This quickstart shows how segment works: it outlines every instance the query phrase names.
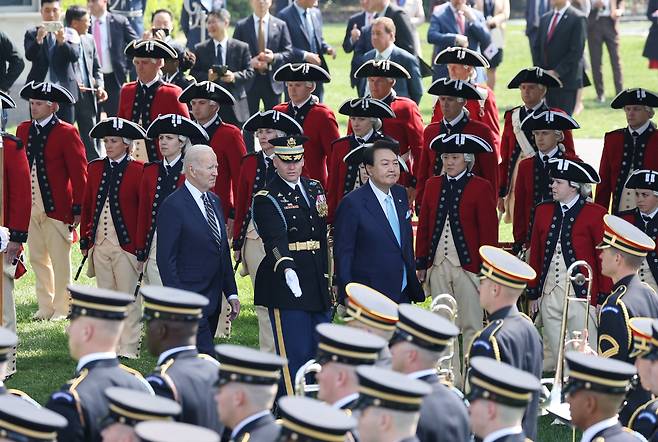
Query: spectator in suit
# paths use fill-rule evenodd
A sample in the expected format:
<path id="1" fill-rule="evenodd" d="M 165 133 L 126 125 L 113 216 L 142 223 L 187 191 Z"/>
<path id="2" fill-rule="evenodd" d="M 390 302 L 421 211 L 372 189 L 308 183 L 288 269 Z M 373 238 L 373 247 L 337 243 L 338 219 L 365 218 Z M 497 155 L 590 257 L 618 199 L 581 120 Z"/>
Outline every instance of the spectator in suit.
<path id="1" fill-rule="evenodd" d="M 393 22 L 397 31 L 396 45 L 413 55 L 417 55 L 414 39 L 414 28 L 408 14 L 402 9 L 394 4 L 389 0 L 367 0 L 368 4 L 368 10 L 374 13 L 374 18 L 383 17 L 390 18 Z M 369 30 L 363 34 L 368 37 Z"/>
<path id="2" fill-rule="evenodd" d="M 193 77 L 188 72 L 195 65 L 196 58 L 193 52 L 179 44 L 171 46 L 177 52 L 178 58 L 166 58 L 162 70 L 165 82 L 177 85 L 183 90 L 195 81 Z"/>
<path id="3" fill-rule="evenodd" d="M 588 20 L 588 45 L 594 83 L 597 95 L 597 100 L 602 104 L 605 100 L 602 66 L 602 51 L 604 42 L 607 48 L 612 69 L 615 88 L 615 94 L 619 94 L 623 88 L 623 80 L 622 69 L 619 51 L 619 19 L 623 13 L 623 0 L 595 0 L 589 13 Z"/>
<path id="4" fill-rule="evenodd" d="M 574 7 L 566 0 L 552 0 L 553 11 L 541 17 L 539 29 L 539 35 L 535 42 L 535 49 L 539 55 L 539 66 L 555 76 L 562 82 L 563 88 L 549 88 L 546 97 L 546 102 L 549 107 L 557 107 L 571 115 L 575 108 L 578 89 L 583 86 L 584 61 L 583 55 L 586 36 L 586 16 Z"/>
<path id="5" fill-rule="evenodd" d="M 395 87 L 397 95 L 410 98 L 418 104 L 422 96 L 423 90 L 419 63 L 418 59 L 409 53 L 395 46 L 396 34 L 396 28 L 392 19 L 385 17 L 379 17 L 372 22 L 371 37 L 373 48 L 364 55 L 359 62 L 359 66 L 369 60 L 388 60 L 396 63 L 402 66 L 410 74 L 410 78 L 403 78 L 397 81 Z M 367 79 L 364 78 L 359 81 L 358 91 L 360 96 L 364 96 L 367 91 Z"/>
<path id="6" fill-rule="evenodd" d="M 492 42 L 498 50 L 494 56 L 490 59 L 490 66 L 487 70 L 487 83 L 490 89 L 494 90 L 496 79 L 496 68 L 502 63 L 504 42 L 504 32 L 507 20 L 509 19 L 511 6 L 510 5 L 510 0 L 476 0 L 475 4 L 475 8 L 482 12 L 484 16 L 491 36 Z"/>
<path id="7" fill-rule="evenodd" d="M 65 16 L 66 25 L 77 31 L 80 37 L 80 48 L 78 60 L 74 66 L 79 89 L 79 98 L 74 106 L 75 117 L 86 152 L 87 161 L 91 161 L 100 157 L 100 147 L 97 139 L 92 139 L 89 134 L 97 121 L 98 103 L 107 99 L 107 93 L 104 89 L 104 81 L 93 37 L 88 34 L 90 20 L 88 11 L 80 6 L 72 6 L 67 9 Z"/>
<path id="8" fill-rule="evenodd" d="M 537 51 L 537 47 L 536 42 L 539 36 L 539 26 L 541 17 L 551 9 L 551 0 L 528 0 L 526 3 L 525 17 L 526 23 L 525 33 L 528 39 L 532 58 L 532 62 L 534 66 L 539 66 L 540 62 L 539 55 Z"/>
<path id="9" fill-rule="evenodd" d="M 195 46 L 207 38 L 207 29 L 202 33 L 203 22 L 210 11 L 226 8 L 226 0 L 183 0 L 180 21 L 181 28 L 186 38 L 186 47 L 193 52 Z"/>
<path id="10" fill-rule="evenodd" d="M 412 33 L 414 41 L 414 46 L 415 52 L 418 56 L 422 56 L 422 50 L 419 32 L 418 31 L 418 27 L 425 23 L 425 14 L 422 0 L 397 0 L 396 5 L 400 7 L 408 15 L 412 28 Z"/>
<path id="11" fill-rule="evenodd" d="M 315 6 L 316 0 L 296 0 L 291 4 L 279 11 L 279 17 L 287 24 L 290 34 L 293 50 L 290 62 L 295 63 L 309 63 L 322 67 L 325 71 L 329 72 L 328 66 L 324 57 L 325 53 L 335 58 L 336 54 L 335 50 L 324 39 L 322 29 L 323 25 L 321 11 Z M 315 94 L 321 102 L 323 98 L 323 86 L 320 82 L 315 90 Z"/>
<path id="12" fill-rule="evenodd" d="M 72 64 L 78 61 L 79 43 L 72 43 L 67 37 L 63 28 L 56 32 L 48 32 L 42 25 L 27 29 L 24 38 L 25 57 L 33 63 L 27 77 L 27 82 L 34 81 L 35 83 L 47 81 L 64 87 L 71 93 L 75 101 L 79 98 L 77 83 Z M 61 8 L 58 0 L 42 0 L 40 11 L 42 21 L 61 21 Z M 69 123 L 74 123 L 74 109 L 72 103 L 61 103 L 57 113 L 58 117 Z"/>
<path id="13" fill-rule="evenodd" d="M 168 9 L 162 8 L 154 11 L 151 15 L 151 28 L 143 32 L 142 39 L 148 39 L 157 38 L 166 42 L 171 45 L 173 44 L 174 40 L 172 35 L 174 28 L 174 18 L 173 13 Z"/>
<path id="14" fill-rule="evenodd" d="M 219 116 L 226 122 L 240 127 L 250 117 L 246 91 L 246 86 L 254 75 L 254 71 L 250 64 L 251 56 L 248 44 L 227 36 L 230 22 L 230 14 L 225 8 L 209 13 L 207 20 L 207 27 L 210 38 L 195 47 L 196 62 L 190 74 L 199 82 L 209 80 L 217 83 L 229 91 L 236 101 L 235 106 L 224 106 L 220 108 Z"/>
<path id="15" fill-rule="evenodd" d="M 650 0 L 647 9 L 647 18 L 652 23 L 647 37 L 642 56 L 649 59 L 649 69 L 658 69 L 658 0 Z"/>
<path id="16" fill-rule="evenodd" d="M 104 86 L 108 96 L 107 100 L 103 102 L 101 106 L 108 116 L 117 115 L 118 111 L 120 89 L 126 80 L 130 67 L 129 61 L 124 53 L 124 49 L 130 42 L 139 38 L 138 34 L 132 28 L 127 18 L 119 14 L 107 12 L 107 0 L 89 0 L 87 4 L 92 17 L 91 24 L 91 31 L 96 47 L 104 82 Z"/>
<path id="17" fill-rule="evenodd" d="M 368 0 L 360 0 L 362 11 L 353 15 L 348 19 L 345 36 L 342 44 L 343 50 L 347 53 L 352 53 L 352 57 L 350 75 L 350 80 L 352 88 L 356 88 L 358 83 L 354 77 L 354 73 L 358 67 L 358 60 L 361 54 L 357 53 L 356 47 L 360 40 L 363 30 L 371 24 L 374 19 L 374 14 L 367 9 Z"/>
<path id="18" fill-rule="evenodd" d="M 8 35 L 0 30 L 0 91 L 8 93 L 10 89 L 22 72 L 25 66 L 25 63 L 22 57 L 18 52 Z M 0 116 L 0 132 L 5 127 L 7 118 L 5 109 L 3 106 Z"/>

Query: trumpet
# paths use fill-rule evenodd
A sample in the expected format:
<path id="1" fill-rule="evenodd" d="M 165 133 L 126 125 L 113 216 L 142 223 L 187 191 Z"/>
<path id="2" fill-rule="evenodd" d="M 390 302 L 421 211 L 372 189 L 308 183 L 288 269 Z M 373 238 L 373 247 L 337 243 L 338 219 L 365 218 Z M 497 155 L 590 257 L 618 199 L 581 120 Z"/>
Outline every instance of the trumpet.
<path id="1" fill-rule="evenodd" d="M 319 385 L 317 383 L 313 384 L 306 384 L 306 378 L 308 374 L 318 374 L 321 370 L 321 365 L 316 362 L 315 359 L 311 359 L 299 368 L 295 375 L 295 395 L 300 396 L 304 396 L 315 397 L 319 389 Z"/>
<path id="2" fill-rule="evenodd" d="M 432 312 L 442 316 L 454 323 L 455 323 L 458 317 L 458 308 L 456 300 L 453 296 L 447 293 L 443 293 L 436 296 L 432 301 L 430 308 Z M 445 354 L 438 359 L 436 367 L 440 379 L 443 383 L 454 386 L 454 373 L 452 365 L 452 361 L 454 354 L 454 338 L 447 347 Z"/>

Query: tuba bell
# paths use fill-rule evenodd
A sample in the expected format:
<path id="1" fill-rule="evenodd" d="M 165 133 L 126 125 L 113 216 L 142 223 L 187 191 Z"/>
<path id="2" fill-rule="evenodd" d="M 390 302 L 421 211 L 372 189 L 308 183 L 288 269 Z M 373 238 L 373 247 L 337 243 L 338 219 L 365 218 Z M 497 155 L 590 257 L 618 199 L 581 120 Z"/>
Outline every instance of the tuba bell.
<path id="1" fill-rule="evenodd" d="M 316 397 L 320 386 L 316 383 L 312 384 L 307 384 L 307 375 L 320 373 L 321 369 L 321 364 L 316 363 L 315 359 L 311 359 L 299 368 L 295 375 L 295 395 L 300 396 Z"/>
<path id="2" fill-rule="evenodd" d="M 454 324 L 458 317 L 458 308 L 456 300 L 453 296 L 447 293 L 443 293 L 436 296 L 431 302 L 430 309 L 432 312 L 442 316 Z M 452 361 L 454 354 L 454 338 L 447 347 L 445 354 L 438 360 L 436 367 L 441 382 L 453 386 L 454 384 L 454 374 L 452 365 Z"/>

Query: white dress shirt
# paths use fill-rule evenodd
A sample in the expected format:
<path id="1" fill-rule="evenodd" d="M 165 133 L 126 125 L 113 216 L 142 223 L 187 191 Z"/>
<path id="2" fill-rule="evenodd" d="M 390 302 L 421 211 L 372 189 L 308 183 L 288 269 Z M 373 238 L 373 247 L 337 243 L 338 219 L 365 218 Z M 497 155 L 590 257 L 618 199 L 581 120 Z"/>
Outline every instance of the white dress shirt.
<path id="1" fill-rule="evenodd" d="M 242 429 L 246 425 L 260 418 L 269 414 L 271 412 L 268 410 L 264 410 L 254 414 L 246 418 L 236 425 L 231 434 L 231 440 L 234 440 L 237 435 Z"/>
<path id="2" fill-rule="evenodd" d="M 491 433 L 484 438 L 482 442 L 490 442 L 495 441 L 509 435 L 521 434 L 523 430 L 521 426 L 514 426 L 516 427 L 511 427 L 498 430 Z"/>
<path id="3" fill-rule="evenodd" d="M 153 79 L 147 83 L 143 83 L 140 79 L 139 84 L 142 85 L 143 85 L 147 87 L 147 88 L 150 87 L 158 81 L 160 80 L 161 76 L 160 74 L 157 74 L 154 79 Z"/>
<path id="4" fill-rule="evenodd" d="M 452 120 L 448 121 L 444 118 L 446 117 L 443 118 L 444 123 L 450 124 L 451 127 L 453 127 L 461 121 L 465 114 L 463 110 L 461 111 L 460 111 L 459 115 Z"/>
<path id="5" fill-rule="evenodd" d="M 51 114 L 45 118 L 41 120 L 33 120 L 36 121 L 42 129 L 44 127 L 52 120 L 54 114 Z"/>
<path id="6" fill-rule="evenodd" d="M 106 11 L 102 16 L 98 17 L 92 16 L 91 21 L 91 29 L 93 30 L 96 21 L 99 21 L 101 47 L 96 49 L 101 55 L 102 59 L 101 72 L 104 74 L 108 74 L 113 72 L 111 60 L 109 38 L 110 34 L 109 32 L 108 15 Z M 89 33 L 93 36 L 93 33 Z"/>
<path id="7" fill-rule="evenodd" d="M 172 348 L 161 353 L 158 358 L 157 363 L 158 366 L 163 364 L 171 355 L 182 351 L 196 350 L 198 348 L 194 345 L 189 345 L 187 346 L 181 346 Z"/>
<path id="8" fill-rule="evenodd" d="M 353 393 L 351 394 L 346 396 L 338 400 L 331 405 L 333 409 L 340 409 L 345 405 L 355 400 L 359 397 L 359 393 Z"/>
<path id="9" fill-rule="evenodd" d="M 76 367 L 76 371 L 79 372 L 84 366 L 93 361 L 99 360 L 116 359 L 117 357 L 116 352 L 97 352 L 95 353 L 91 353 L 81 357 L 78 362 Z"/>
<path id="10" fill-rule="evenodd" d="M 558 15 L 557 19 L 555 23 L 555 27 L 556 29 L 560 21 L 563 17 L 566 11 L 571 5 L 572 4 L 568 1 L 561 9 L 557 10 L 553 10 L 553 14 L 550 19 L 549 21 L 549 25 L 546 33 L 550 32 L 551 26 L 551 24 L 553 20 L 553 15 L 557 13 Z"/>
<path id="11" fill-rule="evenodd" d="M 595 435 L 603 430 L 604 430 L 617 424 L 619 419 L 615 415 L 614 417 L 606 419 L 595 424 L 586 429 L 583 433 L 581 438 L 581 442 L 591 442 Z"/>
<path id="12" fill-rule="evenodd" d="M 375 59 L 378 60 L 387 60 L 391 57 L 393 50 L 395 46 L 392 42 L 384 51 L 380 52 L 379 51 L 375 49 Z"/>
<path id="13" fill-rule="evenodd" d="M 265 48 L 267 48 L 268 38 L 268 29 L 270 17 L 269 11 L 262 19 L 263 21 L 264 32 L 263 33 L 265 45 Z M 261 18 L 260 18 L 253 13 L 254 27 L 256 39 L 256 42 L 258 42 L 258 36 Z M 251 55 L 257 55 L 256 53 Z"/>
<path id="14" fill-rule="evenodd" d="M 202 127 L 205 129 L 210 127 L 215 121 L 218 117 L 218 113 L 215 113 L 213 117 L 208 121 L 207 122 L 202 124 Z"/>
<path id="15" fill-rule="evenodd" d="M 566 203 L 562 202 L 560 202 L 560 203 L 563 213 L 571 209 L 576 203 L 579 200 L 580 196 L 581 195 L 576 195 L 573 199 Z M 565 211 L 564 207 L 563 209 L 562 206 L 565 206 L 565 205 L 568 207 Z"/>
<path id="16" fill-rule="evenodd" d="M 226 36 L 220 41 L 213 39 L 215 55 L 217 52 L 217 45 L 221 45 L 221 51 L 223 63 L 225 65 L 227 65 L 227 50 L 228 36 Z"/>
<path id="17" fill-rule="evenodd" d="M 648 128 L 651 123 L 651 120 L 648 120 L 647 122 L 638 128 L 636 129 L 631 128 L 633 127 L 628 126 L 628 129 L 631 133 L 635 131 L 636 132 L 638 133 L 638 136 L 643 134 L 646 129 Z"/>
<path id="18" fill-rule="evenodd" d="M 163 158 L 163 162 L 165 166 L 169 166 L 173 167 L 182 157 L 182 154 L 180 154 L 176 157 L 170 162 L 166 159 L 166 157 Z"/>
<path id="19" fill-rule="evenodd" d="M 374 184 L 372 180 L 367 180 L 372 189 L 381 207 L 386 218 L 388 219 L 387 211 L 386 206 L 386 199 L 389 195 L 393 200 L 393 204 L 395 216 L 398 220 L 399 225 L 399 219 L 397 213 L 397 209 L 395 205 L 395 201 L 390 190 L 386 194 L 381 190 Z"/>
<path id="20" fill-rule="evenodd" d="M 419 379 L 426 376 L 433 375 L 437 375 L 437 370 L 435 369 L 426 369 L 407 374 L 408 377 L 414 379 Z"/>

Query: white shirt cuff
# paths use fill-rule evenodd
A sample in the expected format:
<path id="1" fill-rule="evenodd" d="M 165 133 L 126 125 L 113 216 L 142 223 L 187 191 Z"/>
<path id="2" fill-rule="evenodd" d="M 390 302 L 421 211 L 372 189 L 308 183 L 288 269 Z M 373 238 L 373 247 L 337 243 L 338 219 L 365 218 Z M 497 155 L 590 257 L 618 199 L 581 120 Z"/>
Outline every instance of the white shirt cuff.
<path id="1" fill-rule="evenodd" d="M 230 295 L 227 299 L 229 301 L 236 299 L 238 299 L 238 295 L 236 294 L 232 294 L 234 295 Z"/>

